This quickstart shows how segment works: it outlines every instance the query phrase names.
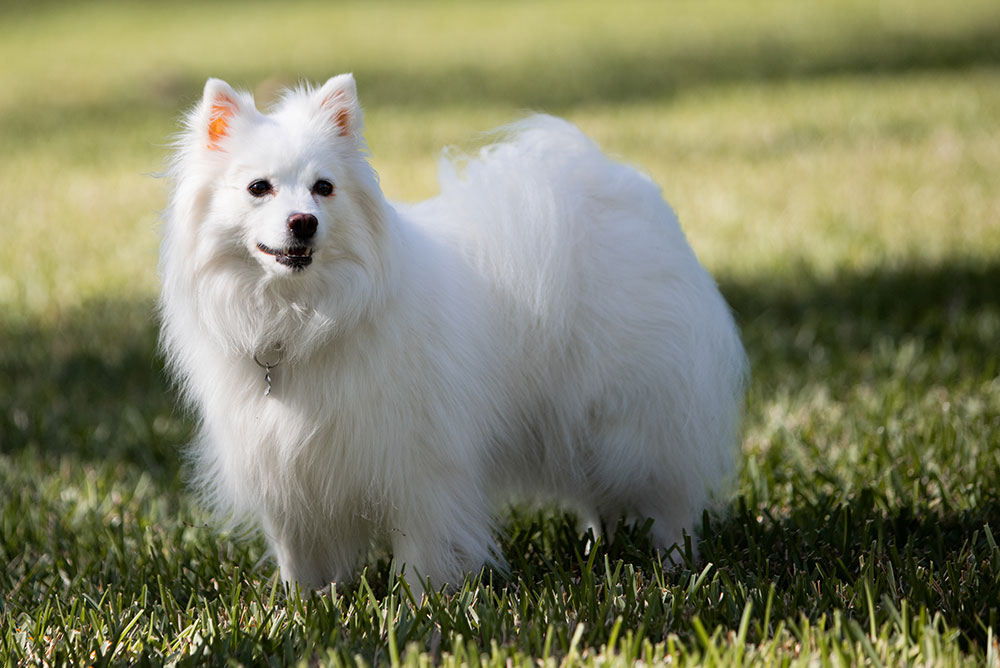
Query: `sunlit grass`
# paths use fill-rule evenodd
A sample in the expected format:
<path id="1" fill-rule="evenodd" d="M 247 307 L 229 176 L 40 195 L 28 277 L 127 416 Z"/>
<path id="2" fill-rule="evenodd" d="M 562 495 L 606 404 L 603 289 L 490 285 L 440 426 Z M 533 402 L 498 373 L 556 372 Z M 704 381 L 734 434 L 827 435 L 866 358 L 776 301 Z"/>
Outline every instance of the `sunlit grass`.
<path id="1" fill-rule="evenodd" d="M 695 248 L 714 271 L 736 276 L 805 267 L 827 274 L 842 266 L 859 269 L 911 262 L 939 262 L 955 256 L 985 261 L 1000 248 L 1000 196 L 994 176 L 1000 169 L 1000 131 L 994 121 L 1000 108 L 1000 87 L 992 70 L 967 73 L 824 79 L 810 83 L 742 84 L 617 107 L 611 104 L 570 110 L 567 115 L 613 153 L 647 171 L 661 186 L 678 211 Z M 156 217 L 165 200 L 165 185 L 154 176 L 164 166 L 167 139 L 175 129 L 176 108 L 155 123 L 145 121 L 138 128 L 90 123 L 85 132 L 61 126 L 0 166 L 10 192 L 2 206 L 9 243 L 1 248 L 0 298 L 38 310 L 52 304 L 70 304 L 112 291 L 151 295 L 155 290 Z M 407 201 L 433 195 L 436 188 L 436 163 L 443 145 L 471 145 L 482 132 L 522 115 L 517 109 L 445 107 L 419 110 L 373 107 L 367 119 L 374 164 L 390 197 Z"/>
<path id="2" fill-rule="evenodd" d="M 953 58 L 978 63 L 990 50 L 974 43 L 995 10 L 990 3 L 969 2 L 961 13 L 930 3 L 870 6 L 867 2 L 803 8 L 797 2 L 676 4 L 668 15 L 660 3 L 621 3 L 610 21 L 603 3 L 485 5 L 382 3 L 367 7 L 299 5 L 280 13 L 266 6 L 177 4 L 167 11 L 141 4 L 58 4 L 0 25 L 0 60 L 14 65 L 0 70 L 0 139 L 5 148 L 0 177 L 9 191 L 0 204 L 7 242 L 0 249 L 0 300 L 37 312 L 110 292 L 154 293 L 155 216 L 164 199 L 162 185 L 150 176 L 163 167 L 166 141 L 209 73 L 251 88 L 357 70 L 376 165 L 391 196 L 409 200 L 434 193 L 435 158 L 443 144 L 468 144 L 477 134 L 534 109 L 566 113 L 608 149 L 645 169 L 664 186 L 701 254 L 715 271 L 751 273 L 781 262 L 828 272 L 845 261 L 860 267 L 961 254 L 987 255 L 997 244 L 998 197 L 990 179 L 999 164 L 996 73 L 990 68 L 888 76 L 879 73 L 880 63 L 894 72 L 924 52 L 892 45 L 905 37 L 950 66 Z M 825 74 L 819 79 L 783 81 L 801 69 Z"/>
<path id="3" fill-rule="evenodd" d="M 1000 621 L 1000 450 L 1000 301 L 1000 5 L 982 0 L 962 2 L 652 2 L 602 2 L 281 4 L 4 3 L 0 17 L 0 373 L 0 660 L 17 663 L 200 663 L 384 660 L 505 663 L 670 661 L 675 664 L 748 662 L 971 664 L 997 662 Z M 514 569 L 510 581 L 491 573 L 418 606 L 383 561 L 333 598 L 285 598 L 259 541 L 215 534 L 184 489 L 181 448 L 192 426 L 165 385 L 155 347 L 157 219 L 166 197 L 160 172 L 180 113 L 197 99 L 206 76 L 221 76 L 267 99 L 280 83 L 315 80 L 353 69 L 366 110 L 371 157 L 389 197 L 408 201 L 435 194 L 435 163 L 443 145 L 476 146 L 482 132 L 536 110 L 568 116 L 610 152 L 650 173 L 675 207 L 689 238 L 737 313 L 753 368 L 744 443 L 747 464 L 726 515 L 711 518 L 701 563 L 660 561 L 636 530 L 593 550 L 568 518 L 514 512 L 502 543 Z"/>

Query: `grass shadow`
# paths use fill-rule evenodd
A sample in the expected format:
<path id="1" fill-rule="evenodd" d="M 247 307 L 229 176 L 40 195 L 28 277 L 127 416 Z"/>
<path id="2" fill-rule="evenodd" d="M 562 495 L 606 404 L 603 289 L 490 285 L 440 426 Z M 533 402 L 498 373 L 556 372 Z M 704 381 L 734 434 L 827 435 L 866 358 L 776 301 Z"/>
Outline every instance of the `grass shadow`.
<path id="1" fill-rule="evenodd" d="M 818 277 L 805 268 L 781 277 L 744 282 L 722 279 L 720 287 L 736 313 L 753 366 L 753 385 L 763 394 L 807 381 L 819 381 L 838 388 L 905 373 L 909 381 L 928 385 L 959 384 L 974 379 L 990 379 L 1000 373 L 995 342 L 1000 339 L 1000 263 L 944 263 L 934 266 L 915 265 L 859 272 L 841 271 L 830 277 Z M 900 366 L 894 356 L 905 344 L 916 350 L 910 365 Z"/>
<path id="2" fill-rule="evenodd" d="M 862 381 L 888 378 L 901 370 L 881 362 L 876 349 L 916 342 L 922 352 L 906 372 L 910 382 L 926 385 L 956 384 L 1000 375 L 995 342 L 1000 339 L 1000 302 L 995 289 L 1000 283 L 1000 264 L 972 265 L 956 263 L 861 273 L 842 272 L 829 280 L 807 275 L 745 282 L 721 280 L 722 289 L 738 316 L 754 373 L 752 385 L 760 396 L 810 380 L 841 387 Z M 177 406 L 156 350 L 157 327 L 151 300 L 103 300 L 43 320 L 6 316 L 0 322 L 0 447 L 5 452 L 31 450 L 43 456 L 70 453 L 87 458 L 121 458 L 173 476 L 178 469 L 178 448 L 190 432 L 190 420 Z"/>
<path id="3" fill-rule="evenodd" d="M 833 495 L 800 502 L 780 517 L 747 507 L 743 498 L 735 502 L 724 519 L 706 523 L 703 559 L 712 562 L 728 581 L 738 582 L 761 595 L 773 587 L 780 593 L 773 601 L 773 619 L 797 622 L 803 619 L 830 625 L 829 612 L 837 609 L 864 627 L 899 622 L 901 613 L 938 610 L 946 624 L 961 630 L 963 647 L 978 646 L 981 652 L 987 645 L 987 627 L 996 628 L 1000 618 L 1000 583 L 994 565 L 996 518 L 1000 516 L 1000 496 L 994 493 L 981 499 L 976 508 L 952 511 L 905 505 L 886 511 L 883 492 L 867 487 L 848 501 Z M 768 605 L 764 599 L 753 601 L 757 611 Z"/>
<path id="4" fill-rule="evenodd" d="M 176 477 L 179 471 L 179 446 L 186 441 L 190 426 L 168 388 L 162 362 L 155 352 L 157 331 L 152 302 L 143 300 L 101 300 L 46 319 L 4 318 L 0 321 L 0 450 L 6 453 L 29 451 L 54 462 L 66 454 L 79 459 L 134 464 L 159 477 Z"/>
<path id="5" fill-rule="evenodd" d="M 619 529 L 614 540 L 594 547 L 593 536 L 581 536 L 573 519 L 549 513 L 538 517 L 514 513 L 504 545 L 513 571 L 511 577 L 487 572 L 498 599 L 478 602 L 482 623 L 474 629 L 464 615 L 451 615 L 447 600 L 429 620 L 484 643 L 501 634 L 530 634 L 532 625 L 507 628 L 506 618 L 489 612 L 516 600 L 574 622 L 556 625 L 557 646 L 568 646 L 576 622 L 585 623 L 587 644 L 606 642 L 610 620 L 621 615 L 626 629 L 641 628 L 653 642 L 675 632 L 692 641 L 691 620 L 695 614 L 706 628 L 735 625 L 749 600 L 758 619 L 774 586 L 770 619 L 777 623 L 830 623 L 830 609 L 864 628 L 930 610 L 962 634 L 963 647 L 986 647 L 986 627 L 998 627 L 1000 593 L 994 536 L 1000 498 L 984 484 L 971 489 L 976 501 L 956 506 L 924 504 L 891 497 L 893 490 L 859 479 L 851 492 L 804 489 L 800 480 L 788 504 L 736 501 L 724 517 L 708 519 L 701 563 L 658 561 L 642 528 Z M 170 491 L 180 484 L 180 447 L 189 435 L 190 421 L 178 411 L 155 351 L 156 325 L 150 300 L 101 300 L 47 319 L 4 318 L 0 323 L 0 448 L 15 464 L 28 458 L 42 462 L 41 471 L 64 462 L 117 462 L 144 471 Z M 797 280 L 788 277 L 739 283 L 723 280 L 723 289 L 743 319 L 744 335 L 757 373 L 758 395 L 809 376 L 823 383 L 851 382 L 858 373 L 878 378 L 889 370 L 871 368 L 871 341 L 921 338 L 930 358 L 948 361 L 946 378 L 938 378 L 933 364 L 921 384 L 996 377 L 994 344 L 1000 331 L 999 264 L 973 265 L 957 263 Z M 134 544 L 122 540 L 115 557 L 93 571 L 66 570 L 101 583 L 124 577 L 139 581 L 149 572 L 164 572 L 180 601 L 203 584 L 184 564 L 194 560 L 221 565 L 218 578 L 245 577 L 254 567 L 248 552 L 222 553 L 232 545 L 203 528 L 170 523 L 148 527 L 142 518 L 130 520 L 136 546 L 152 541 L 137 567 Z M 62 555 L 81 550 L 76 523 L 56 531 L 37 519 L 25 538 L 8 537 L 16 553 L 49 554 L 56 543 Z M 101 544 L 120 531 L 98 514 L 100 529 L 83 551 L 101 555 Z M 524 642 L 542 651 L 548 616 Z M 431 621 L 413 628 L 419 642 L 434 636 Z M 773 627 L 747 635 L 751 641 L 773 636 Z M 391 581 L 384 563 L 372 571 Z M 336 618 L 323 631 L 340 628 Z M 819 376 L 816 365 L 831 360 Z M 184 558 L 173 558 L 182 544 Z M 700 578 L 707 561 L 714 566 Z"/>
<path id="6" fill-rule="evenodd" d="M 436 108 L 441 106 L 492 105 L 509 108 L 564 113 L 574 108 L 668 99 L 684 91 L 726 83 L 802 80 L 845 75 L 890 76 L 925 70 L 962 70 L 1000 64 L 1000 22 L 985 21 L 978 25 L 954 30 L 896 30 L 875 24 L 844 31 L 849 35 L 822 46 L 806 47 L 800 42 L 809 37 L 771 30 L 722 43 L 715 41 L 677 44 L 669 40 L 640 53 L 616 43 L 595 43 L 564 53 L 526 54 L 503 65 L 459 59 L 428 69 L 417 69 L 404 63 L 383 64 L 375 59 L 356 59 L 349 64 L 359 82 L 360 98 L 366 107 Z M 78 104 L 61 99 L 58 104 L 13 108 L 0 115 L 1 138 L 8 142 L 8 151 L 31 150 L 38 138 L 82 128 L 117 128 L 133 126 L 136 118 L 176 118 L 182 109 L 197 100 L 207 73 L 162 65 L 149 75 L 105 98 Z M 304 68 L 284 69 L 258 63 L 232 63 L 224 75 L 238 85 L 292 85 L 304 79 L 319 82 L 331 76 L 330 58 Z"/>
<path id="7" fill-rule="evenodd" d="M 873 31 L 822 49 L 809 51 L 777 34 L 725 45 L 714 43 L 678 46 L 666 43 L 638 55 L 607 43 L 584 51 L 529 60 L 517 67 L 495 71 L 469 61 L 428 73 L 361 65 L 354 68 L 364 103 L 378 105 L 430 107 L 437 105 L 464 105 L 470 101 L 560 113 L 576 107 L 610 104 L 622 105 L 649 100 L 660 100 L 693 89 L 727 83 L 805 80 L 836 76 L 867 75 L 889 76 L 924 70 L 958 70 L 1000 64 L 1000 24 L 986 24 L 955 34 L 907 34 Z M 325 68 L 304 72 L 309 79 L 322 80 L 330 74 Z M 273 73 L 247 71 L 244 76 L 247 81 L 259 81 Z M 304 74 L 300 72 L 278 73 L 294 81 Z"/>

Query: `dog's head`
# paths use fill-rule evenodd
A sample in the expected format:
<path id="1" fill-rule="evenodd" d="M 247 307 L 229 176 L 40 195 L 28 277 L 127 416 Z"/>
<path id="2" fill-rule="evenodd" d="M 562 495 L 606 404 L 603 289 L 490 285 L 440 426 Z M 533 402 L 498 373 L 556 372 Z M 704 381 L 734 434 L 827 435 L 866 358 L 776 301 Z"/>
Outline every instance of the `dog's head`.
<path id="1" fill-rule="evenodd" d="M 359 199 L 359 191 L 370 190 L 371 172 L 364 158 L 365 148 L 361 134 L 362 116 L 352 75 L 346 74 L 331 78 L 320 88 L 289 91 L 269 114 L 259 112 L 250 94 L 239 92 L 220 79 L 209 79 L 201 100 L 188 119 L 188 129 L 182 140 L 182 153 L 199 167 L 206 190 L 198 200 L 208 208 L 197 218 L 208 228 L 201 231 L 214 236 L 233 254 L 251 259 L 272 274 L 285 275 L 303 272 L 323 253 L 328 261 L 355 253 L 357 218 L 371 213 Z"/>
<path id="2" fill-rule="evenodd" d="M 257 110 L 252 96 L 214 78 L 207 81 L 201 100 L 188 115 L 169 173 L 173 186 L 166 215 L 161 260 L 165 304 L 190 302 L 198 320 L 220 339 L 243 341 L 226 347 L 242 350 L 277 340 L 290 341 L 310 322 L 308 339 L 328 334 L 334 321 L 340 328 L 369 315 L 383 302 L 391 254 L 386 249 L 389 208 L 381 194 L 361 133 L 363 122 L 353 77 L 346 73 L 332 78 L 319 88 L 302 87 L 288 91 L 267 114 Z"/>

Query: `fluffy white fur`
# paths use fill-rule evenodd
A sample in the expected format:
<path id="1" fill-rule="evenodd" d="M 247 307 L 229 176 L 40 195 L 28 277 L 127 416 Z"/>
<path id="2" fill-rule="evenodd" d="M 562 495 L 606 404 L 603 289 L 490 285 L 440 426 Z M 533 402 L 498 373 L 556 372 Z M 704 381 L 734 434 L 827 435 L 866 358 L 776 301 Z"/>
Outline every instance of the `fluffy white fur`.
<path id="1" fill-rule="evenodd" d="M 347 579 L 375 545 L 387 546 L 407 572 L 436 583 L 453 582 L 486 563 L 497 564 L 494 514 L 510 498 L 555 501 L 577 510 L 586 521 L 653 518 L 652 537 L 661 548 L 677 542 L 732 473 L 746 361 L 732 317 L 712 279 L 699 264 L 657 186 L 641 173 L 608 159 L 574 125 L 539 115 L 507 128 L 505 140 L 458 164 L 442 162 L 440 196 L 410 207 L 388 204 L 367 161 L 354 79 L 342 74 L 317 89 L 291 90 L 268 115 L 258 112 L 251 96 L 212 78 L 190 114 L 170 171 L 172 185 L 161 250 L 163 348 L 187 398 L 202 417 L 199 435 L 192 448 L 197 485 L 223 516 L 251 522 L 266 533 L 285 579 L 314 587 Z M 317 218 L 311 265 L 295 269 L 258 248 L 282 249 L 296 245 L 285 219 L 297 212 Z M 269 396 L 257 358 L 275 364 Z M 336 192 L 326 198 L 313 192 L 318 179 L 333 183 Z M 259 198 L 247 186 L 263 178 L 273 190 Z"/>

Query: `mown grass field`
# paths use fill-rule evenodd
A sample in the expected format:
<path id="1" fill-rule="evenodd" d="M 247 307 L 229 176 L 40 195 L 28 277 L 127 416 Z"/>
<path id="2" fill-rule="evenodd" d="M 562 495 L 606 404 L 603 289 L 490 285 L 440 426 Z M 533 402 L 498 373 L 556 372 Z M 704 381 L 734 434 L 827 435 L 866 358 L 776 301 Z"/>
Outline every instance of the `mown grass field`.
<path id="1" fill-rule="evenodd" d="M 761 0 L 565 2 L 536 3 L 104 3 L 0 3 L 0 549 L 0 664 L 261 664 L 386 662 L 542 665 L 616 663 L 840 665 L 1000 665 L 1000 15 L 1000 4 L 986 0 L 955 3 Z M 384 560 L 333 596 L 285 594 L 259 540 L 217 535 L 184 487 L 183 447 L 192 423 L 176 406 L 155 351 L 157 216 L 166 196 L 158 178 L 179 113 L 197 99 L 206 76 L 219 76 L 268 98 L 278 84 L 325 77 L 353 69 L 366 110 L 373 161 L 391 198 L 412 199 L 434 194 L 434 162 L 442 145 L 469 146 L 480 132 L 536 109 L 568 116 L 620 158 L 641 166 L 663 186 L 696 250 L 715 275 L 738 316 L 752 365 L 744 444 L 746 464 L 728 507 L 706 519 L 701 561 L 652 553 L 639 528 L 592 549 L 568 517 L 520 509 L 511 513 L 503 543 L 513 574 L 475 573 L 460 591 L 416 604 Z"/>

